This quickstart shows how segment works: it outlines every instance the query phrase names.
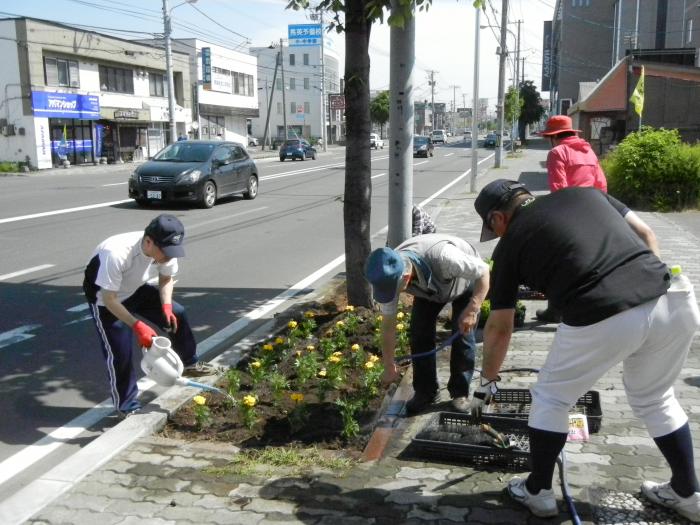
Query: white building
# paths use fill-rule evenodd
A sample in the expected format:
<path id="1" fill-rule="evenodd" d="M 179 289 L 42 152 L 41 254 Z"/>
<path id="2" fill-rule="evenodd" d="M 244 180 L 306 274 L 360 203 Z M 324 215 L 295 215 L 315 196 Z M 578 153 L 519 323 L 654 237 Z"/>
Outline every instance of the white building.
<path id="1" fill-rule="evenodd" d="M 151 46 L 44 20 L 23 17 L 0 20 L 0 51 L 3 57 L 3 67 L 0 73 L 0 88 L 4 97 L 0 120 L 0 160 L 26 162 L 32 167 L 41 169 L 59 165 L 67 160 L 72 164 L 93 163 L 104 157 L 111 163 L 152 156 L 168 142 L 169 127 L 168 94 L 163 50 Z M 174 51 L 173 56 L 177 134 L 184 133 L 191 125 L 190 113 L 184 109 L 191 106 L 188 56 Z"/>
<path id="2" fill-rule="evenodd" d="M 250 53 L 258 57 L 258 93 L 260 116 L 252 120 L 252 135 L 262 140 L 264 136 L 269 106 L 270 108 L 268 137 L 275 139 L 285 138 L 284 127 L 286 117 L 287 133 L 290 137 L 299 136 L 308 139 L 317 139 L 322 137 L 323 116 L 322 107 L 322 88 L 321 46 L 288 46 L 285 42 L 281 50 L 278 44 L 267 47 L 255 47 L 250 49 Z M 332 48 L 332 41 L 326 37 L 324 48 L 324 58 L 326 106 L 326 137 L 329 142 L 333 142 L 340 137 L 343 116 L 340 110 L 328 111 L 328 95 L 340 93 L 339 58 L 337 54 Z M 281 51 L 282 61 L 277 62 Z M 283 94 L 282 87 L 284 83 L 285 89 Z"/>
<path id="3" fill-rule="evenodd" d="M 248 146 L 249 120 L 259 116 L 257 82 L 258 67 L 256 56 L 207 43 L 198 39 L 177 39 L 172 42 L 173 49 L 190 55 L 190 77 L 195 85 L 193 92 L 194 97 L 192 120 L 192 126 L 188 134 L 190 138 L 213 139 L 220 137 L 224 140 L 234 141 Z"/>

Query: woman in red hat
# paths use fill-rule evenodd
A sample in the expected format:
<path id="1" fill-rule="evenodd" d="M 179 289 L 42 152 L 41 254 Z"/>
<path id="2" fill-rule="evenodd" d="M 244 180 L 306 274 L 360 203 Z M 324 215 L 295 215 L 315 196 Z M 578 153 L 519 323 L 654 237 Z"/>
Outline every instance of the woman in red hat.
<path id="1" fill-rule="evenodd" d="M 579 130 L 572 129 L 572 121 L 570 117 L 563 115 L 557 115 L 549 118 L 546 124 L 546 129 L 540 134 L 550 138 L 552 146 L 547 158 L 548 184 L 552 192 L 568 187 L 574 186 L 595 187 L 607 193 L 607 181 L 596 155 L 587 141 L 577 136 Z M 536 316 L 538 320 L 548 322 L 560 322 L 562 316 L 549 305 L 546 310 L 536 310 Z"/>

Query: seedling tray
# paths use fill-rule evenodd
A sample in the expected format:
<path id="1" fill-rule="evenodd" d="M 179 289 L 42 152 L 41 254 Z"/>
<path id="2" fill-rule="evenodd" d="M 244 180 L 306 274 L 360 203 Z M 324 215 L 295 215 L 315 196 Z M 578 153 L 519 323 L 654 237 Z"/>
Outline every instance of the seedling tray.
<path id="1" fill-rule="evenodd" d="M 474 421 L 471 416 L 463 413 L 439 412 L 412 440 L 412 451 L 415 456 L 449 463 L 466 464 L 478 467 L 504 467 L 511 470 L 530 470 L 529 438 L 526 420 L 484 415 L 480 421 Z M 483 434 L 479 428 L 480 423 L 486 423 L 509 439 L 516 446 L 509 449 L 502 449 L 484 443 Z"/>
<path id="2" fill-rule="evenodd" d="M 493 397 L 491 404 L 487 407 L 487 411 L 490 415 L 507 418 L 527 419 L 530 411 L 530 407 L 532 403 L 532 399 L 530 391 L 526 389 L 500 389 Z M 598 391 L 589 391 L 577 400 L 572 412 L 586 414 L 589 432 L 594 433 L 598 432 L 602 423 L 602 410 Z"/>

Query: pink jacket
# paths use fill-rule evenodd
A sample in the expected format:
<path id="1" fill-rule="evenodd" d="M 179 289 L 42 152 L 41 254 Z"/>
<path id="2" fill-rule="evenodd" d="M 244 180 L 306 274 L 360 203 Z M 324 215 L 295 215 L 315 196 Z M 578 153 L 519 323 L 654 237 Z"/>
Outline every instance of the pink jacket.
<path id="1" fill-rule="evenodd" d="M 596 156 L 588 142 L 576 136 L 572 136 L 564 139 L 550 151 L 547 158 L 548 182 L 551 191 L 553 192 L 566 187 L 573 186 L 595 187 L 607 193 L 607 181 Z"/>

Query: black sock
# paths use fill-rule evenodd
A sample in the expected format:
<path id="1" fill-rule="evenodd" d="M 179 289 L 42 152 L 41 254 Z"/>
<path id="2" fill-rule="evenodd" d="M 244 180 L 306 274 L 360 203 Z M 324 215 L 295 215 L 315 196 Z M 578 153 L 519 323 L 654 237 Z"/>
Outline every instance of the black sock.
<path id="1" fill-rule="evenodd" d="M 567 438 L 567 433 L 559 433 L 536 429 L 529 427 L 530 451 L 532 466 L 532 471 L 527 480 L 526 487 L 531 494 L 538 494 L 541 489 L 551 489 L 552 485 L 552 479 L 557 457 L 564 446 Z"/>
<path id="2" fill-rule="evenodd" d="M 653 439 L 671 468 L 672 475 L 670 483 L 674 491 L 680 496 L 685 498 L 700 490 L 698 479 L 695 473 L 692 438 L 688 422 L 686 424 L 670 434 Z"/>

